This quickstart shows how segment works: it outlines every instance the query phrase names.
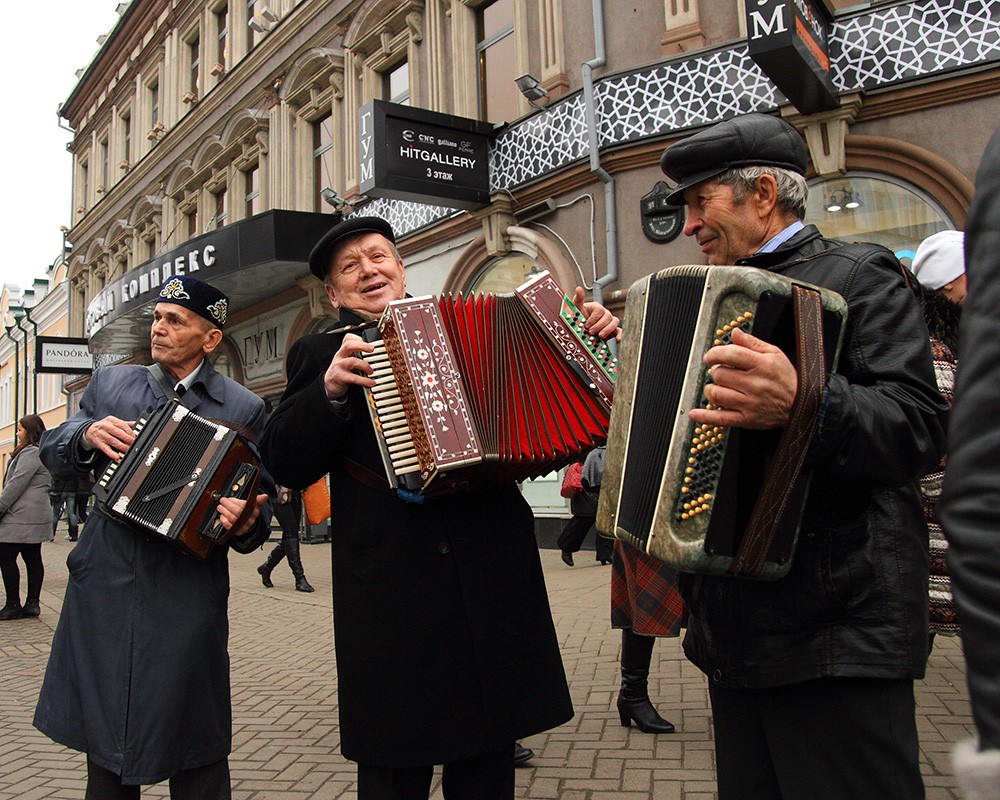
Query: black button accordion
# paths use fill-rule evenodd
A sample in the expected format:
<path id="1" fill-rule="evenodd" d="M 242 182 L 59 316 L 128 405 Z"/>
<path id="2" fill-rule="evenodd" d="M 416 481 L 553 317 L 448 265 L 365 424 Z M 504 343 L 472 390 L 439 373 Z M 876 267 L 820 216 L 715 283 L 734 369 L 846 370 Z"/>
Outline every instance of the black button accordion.
<path id="1" fill-rule="evenodd" d="M 835 369 L 847 313 L 846 302 L 836 293 L 751 267 L 676 266 L 639 280 L 628 291 L 615 403 L 612 411 L 597 522 L 597 528 L 683 571 L 774 580 L 787 573 L 793 555 L 810 476 L 801 468 L 817 422 L 828 374 Z M 735 326 L 782 349 L 798 371 L 799 389 L 788 428 L 770 431 L 702 426 L 689 419 L 688 412 L 696 406 L 709 407 L 703 391 L 710 378 L 702 357 L 714 345 L 730 343 Z"/>
<path id="2" fill-rule="evenodd" d="M 103 511 L 134 529 L 146 532 L 178 546 L 185 552 L 204 560 L 215 545 L 225 544 L 242 519 L 228 531 L 222 526 L 216 508 L 221 497 L 251 499 L 256 497 L 260 474 L 258 457 L 245 439 L 225 424 L 200 417 L 173 401 L 136 422 L 134 428 L 136 439 L 119 461 L 110 464 L 94 486 L 94 494 Z M 252 502 L 247 504 L 247 513 L 252 512 Z"/>

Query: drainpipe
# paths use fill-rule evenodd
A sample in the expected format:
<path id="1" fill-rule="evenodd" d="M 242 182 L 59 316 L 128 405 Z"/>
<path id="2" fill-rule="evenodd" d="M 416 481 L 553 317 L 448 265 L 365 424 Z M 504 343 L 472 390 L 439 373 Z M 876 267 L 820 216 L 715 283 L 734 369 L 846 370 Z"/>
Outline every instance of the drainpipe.
<path id="1" fill-rule="evenodd" d="M 591 171 L 604 183 L 607 270 L 605 275 L 595 281 L 593 288 L 593 300 L 603 304 L 603 287 L 617 280 L 618 274 L 617 247 L 617 216 L 614 178 L 601 166 L 594 91 L 593 70 L 606 64 L 606 56 L 602 0 L 592 0 L 596 56 L 582 65 L 582 77 L 584 93 L 584 108 L 586 117 L 590 164 Z"/>
<path id="2" fill-rule="evenodd" d="M 20 346 L 18 341 L 13 337 L 12 332 L 15 326 L 5 326 L 6 335 L 14 344 L 15 348 L 14 371 L 14 419 L 15 424 L 19 418 L 19 394 L 18 390 L 19 366 L 18 361 L 20 353 Z"/>
<path id="3" fill-rule="evenodd" d="M 32 389 L 32 413 L 37 415 L 37 403 L 38 381 L 37 364 L 35 364 L 35 369 L 31 371 L 33 384 Z M 33 339 L 37 344 L 38 331 L 38 327 L 35 321 L 30 318 L 30 308 L 25 307 L 25 317 L 32 327 L 33 331 Z M 25 360 L 27 372 L 28 349 L 26 336 Z M 27 405 L 27 391 L 26 389 L 25 400 L 25 405 Z"/>
<path id="4" fill-rule="evenodd" d="M 24 371 L 22 377 L 23 382 L 24 404 L 24 409 L 26 415 L 28 412 L 28 399 L 29 395 L 28 386 L 29 367 L 28 360 L 29 353 L 28 338 L 28 330 L 21 327 L 21 321 L 26 317 L 23 315 L 16 319 L 16 324 L 19 330 L 23 332 L 25 336 L 23 360 L 24 362 Z"/>

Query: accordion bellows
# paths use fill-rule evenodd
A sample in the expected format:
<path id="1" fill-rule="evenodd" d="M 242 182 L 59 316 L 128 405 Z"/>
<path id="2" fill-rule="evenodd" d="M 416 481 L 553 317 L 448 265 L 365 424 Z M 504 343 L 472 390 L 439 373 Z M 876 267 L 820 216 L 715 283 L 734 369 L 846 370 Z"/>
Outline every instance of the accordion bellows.
<path id="1" fill-rule="evenodd" d="M 780 578 L 790 567 L 809 478 L 800 467 L 817 421 L 817 410 L 827 376 L 835 368 L 847 309 L 839 294 L 750 267 L 676 266 L 639 280 L 629 289 L 625 312 L 626 328 L 619 359 L 619 379 L 610 426 L 596 528 L 684 571 L 711 574 L 734 574 L 765 580 Z M 801 414 L 797 430 L 769 431 L 718 428 L 696 424 L 687 417 L 691 408 L 708 406 L 703 390 L 710 378 L 702 357 L 713 345 L 729 343 L 735 326 L 782 349 L 799 371 L 799 396 L 810 384 L 813 405 Z M 758 551 L 748 564 L 744 552 L 752 543 Z M 813 343 L 804 347 L 801 337 L 811 332 Z M 800 311 L 799 302 L 810 303 L 810 312 Z"/>
<path id="2" fill-rule="evenodd" d="M 414 298 L 390 302 L 376 330 L 365 334 L 377 349 L 366 358 L 375 369 L 376 388 L 367 391 L 389 485 L 424 498 L 496 481 L 524 481 L 559 468 L 606 438 L 616 374 L 615 359 L 606 344 L 586 333 L 582 315 L 547 272 L 510 293 Z"/>
<path id="3" fill-rule="evenodd" d="M 224 544 L 241 522 L 228 531 L 222 526 L 216 508 L 221 497 L 251 498 L 256 495 L 259 482 L 259 459 L 245 440 L 235 431 L 221 423 L 203 418 L 175 403 L 169 403 L 134 424 L 135 440 L 119 461 L 111 463 L 95 483 L 94 494 L 105 513 L 130 527 L 177 545 L 186 553 L 204 559 L 215 545 Z"/>

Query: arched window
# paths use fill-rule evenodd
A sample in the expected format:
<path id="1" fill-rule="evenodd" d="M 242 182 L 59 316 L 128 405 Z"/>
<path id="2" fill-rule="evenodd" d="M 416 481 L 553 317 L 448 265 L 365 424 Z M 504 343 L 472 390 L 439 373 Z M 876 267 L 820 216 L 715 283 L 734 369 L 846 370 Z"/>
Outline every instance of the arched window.
<path id="1" fill-rule="evenodd" d="M 486 263 L 472 278 L 467 289 L 468 292 L 487 293 L 503 293 L 512 291 L 523 283 L 544 270 L 535 259 L 522 252 L 513 251 L 506 255 L 495 258 Z"/>
<path id="2" fill-rule="evenodd" d="M 856 242 L 873 242 L 888 247 L 908 268 L 918 244 L 934 232 L 957 227 L 942 207 L 931 197 L 921 190 L 897 178 L 880 173 L 853 171 L 836 178 L 811 182 L 805 217 L 805 223 L 815 224 L 827 238 Z"/>

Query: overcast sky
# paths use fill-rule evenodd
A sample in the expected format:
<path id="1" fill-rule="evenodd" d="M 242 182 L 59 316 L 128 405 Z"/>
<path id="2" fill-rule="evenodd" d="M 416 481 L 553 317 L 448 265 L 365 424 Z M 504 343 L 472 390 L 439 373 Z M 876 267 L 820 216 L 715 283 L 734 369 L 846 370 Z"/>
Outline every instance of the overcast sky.
<path id="1" fill-rule="evenodd" d="M 0 127 L 0 188 L 0 217 L 4 233 L 0 253 L 0 282 L 28 288 L 35 278 L 45 278 L 46 269 L 59 257 L 62 240 L 60 225 L 71 226 L 71 158 L 65 147 L 72 137 L 68 131 L 60 129 L 56 111 L 76 86 L 76 70 L 89 64 L 98 51 L 97 37 L 110 31 L 118 20 L 116 0 L 35 0 L 12 8 L 16 17 L 0 34 L 0 60 L 9 82 L 3 108 L 6 122 Z"/>

